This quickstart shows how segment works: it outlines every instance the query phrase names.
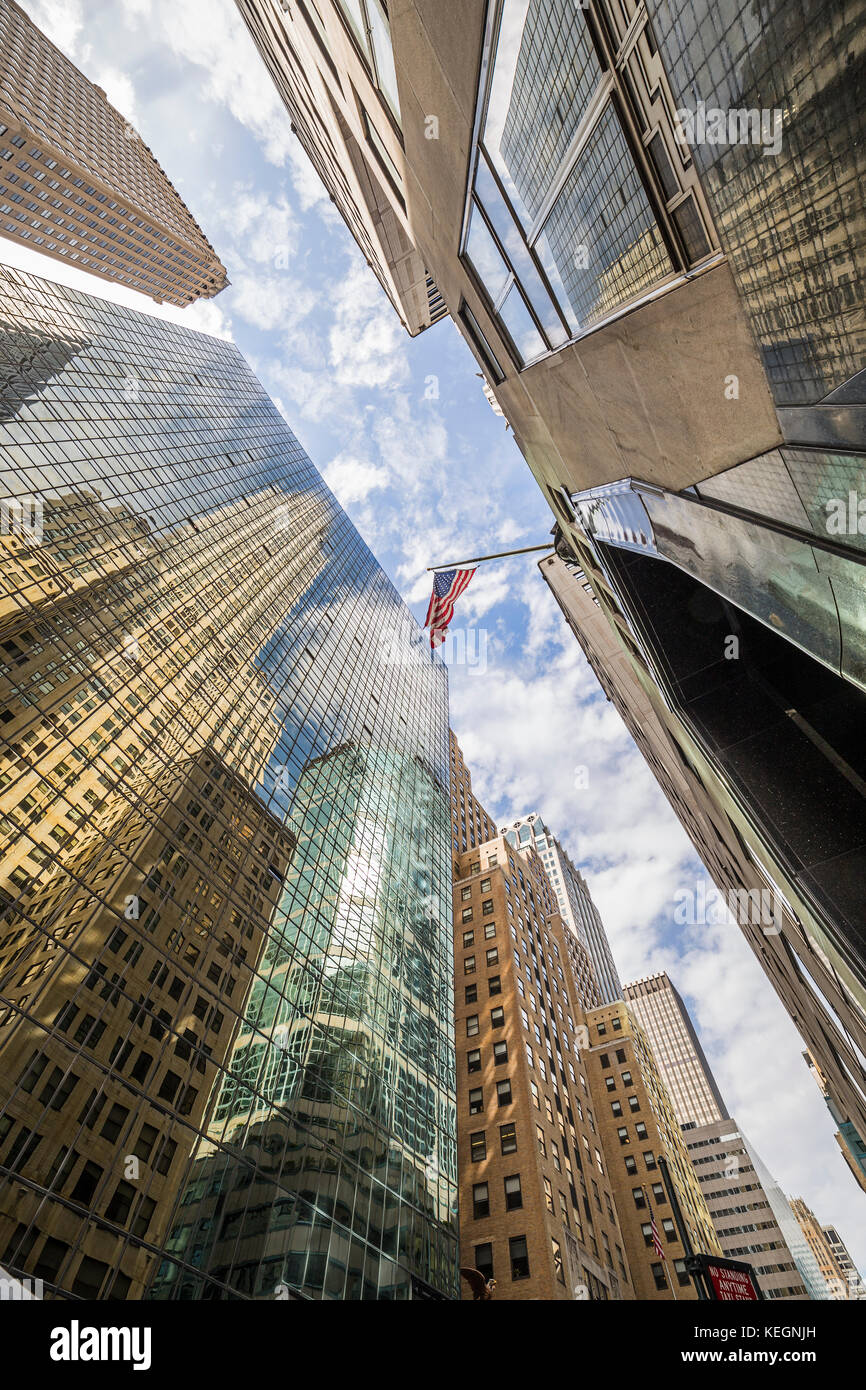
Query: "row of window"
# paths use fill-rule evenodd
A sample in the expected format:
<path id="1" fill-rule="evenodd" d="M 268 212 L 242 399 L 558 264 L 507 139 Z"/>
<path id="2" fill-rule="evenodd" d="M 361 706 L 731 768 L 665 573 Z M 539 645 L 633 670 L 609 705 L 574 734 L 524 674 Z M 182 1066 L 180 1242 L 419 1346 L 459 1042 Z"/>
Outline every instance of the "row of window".
<path id="1" fill-rule="evenodd" d="M 518 1147 L 517 1142 L 516 1125 L 512 1122 L 499 1126 L 500 1146 L 500 1152 L 504 1155 L 516 1152 Z M 485 1160 L 488 1154 L 486 1131 L 478 1131 L 470 1134 L 470 1158 L 473 1163 Z"/>
<path id="2" fill-rule="evenodd" d="M 488 996 L 495 996 L 501 994 L 501 977 L 497 975 L 487 977 Z M 469 1004 L 476 1003 L 478 999 L 478 985 L 475 983 L 465 986 L 464 993 L 464 1003 Z"/>

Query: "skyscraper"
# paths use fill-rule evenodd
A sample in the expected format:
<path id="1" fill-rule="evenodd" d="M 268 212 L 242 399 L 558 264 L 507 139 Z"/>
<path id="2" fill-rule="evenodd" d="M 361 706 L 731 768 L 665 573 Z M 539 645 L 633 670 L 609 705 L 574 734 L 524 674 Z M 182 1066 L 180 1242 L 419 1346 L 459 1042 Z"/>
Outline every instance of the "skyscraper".
<path id="1" fill-rule="evenodd" d="M 446 673 L 394 590 L 234 346 L 5 268 L 0 273 L 0 453 L 4 564 L 0 614 L 0 793 L 5 831 L 0 854 L 0 1265 L 17 1278 L 32 1276 L 61 1296 L 217 1298 L 443 1298 L 457 1295 L 453 1030 Z"/>
<path id="2" fill-rule="evenodd" d="M 521 851 L 499 836 L 460 853 L 454 864 L 455 1009 L 456 1023 L 461 1264 L 496 1280 L 495 1300 L 615 1300 L 639 1297 L 625 1254 L 626 1234 L 613 1197 L 608 1156 L 603 1152 L 594 1114 L 595 1101 L 579 1044 L 584 1014 L 571 975 L 562 925 L 544 868 L 531 844 Z"/>
<path id="3" fill-rule="evenodd" d="M 863 536 L 860 526 L 864 395 L 861 315 L 866 217 L 860 170 L 863 0 L 838 0 L 804 8 L 767 0 L 759 23 L 709 0 L 584 0 L 468 0 L 457 9 L 413 1 L 389 8 L 389 63 L 401 112 L 397 179 L 383 175 L 383 106 L 368 137 L 318 152 L 317 167 L 331 190 L 362 168 L 373 175 L 473 351 L 557 520 L 556 558 L 540 570 L 568 614 L 575 571 L 608 630 L 593 651 L 608 694 L 613 688 L 633 732 L 648 705 L 653 737 L 638 739 L 664 789 L 684 781 L 687 796 L 673 802 L 723 891 L 766 894 L 772 904 L 772 933 L 748 901 L 736 919 L 819 1064 L 838 1109 L 861 1137 L 866 1135 L 866 977 L 862 883 L 866 851 L 864 716 Z M 299 9 L 293 29 L 329 105 L 345 105 L 359 59 L 343 45 L 348 13 L 371 7 L 325 0 Z M 242 0 L 258 20 L 257 39 L 299 126 L 314 129 L 314 115 L 299 106 L 303 80 L 281 52 L 286 21 L 267 31 L 268 0 Z"/>
<path id="4" fill-rule="evenodd" d="M 766 1297 L 776 1299 L 827 1298 L 827 1290 L 785 1196 L 752 1145 L 729 1114 L 685 1004 L 667 974 L 662 972 L 625 986 L 624 997 L 643 1028 L 669 1092 L 688 1152 L 725 1255 L 753 1265 Z"/>
<path id="5" fill-rule="evenodd" d="M 846 1280 L 849 1298 L 863 1299 L 866 1295 L 866 1286 L 847 1248 L 835 1228 L 828 1225 L 821 1228 L 834 1257 Z"/>
<path id="6" fill-rule="evenodd" d="M 588 954 L 593 964 L 601 996 L 600 1002 L 610 1003 L 622 996 L 622 988 L 606 932 L 585 880 L 560 842 L 537 813 L 533 812 L 501 830 L 513 842 L 525 843 L 528 836 L 533 836 L 536 849 L 544 864 L 558 901 L 560 914 Z"/>
<path id="7" fill-rule="evenodd" d="M 96 275 L 150 295 L 155 301 L 182 305 L 217 293 L 228 284 L 225 268 L 156 159 L 129 122 L 108 101 L 104 91 L 90 82 L 47 38 L 13 0 L 0 0 L 0 235 Z"/>
<path id="8" fill-rule="evenodd" d="M 638 1299 L 695 1298 L 699 1297 L 685 1264 L 686 1255 L 658 1161 L 666 1159 L 668 1173 L 694 1253 L 721 1254 L 722 1249 L 676 1118 L 666 1079 L 640 1026 L 621 999 L 586 1013 L 582 1057 L 595 1102 L 596 1123 L 624 1232 L 628 1262 Z M 654 1220 L 665 1259 L 658 1254 L 653 1237 Z"/>
<path id="9" fill-rule="evenodd" d="M 786 1300 L 827 1299 L 828 1292 L 817 1264 L 782 1191 L 732 1117 L 709 1124 L 685 1127 L 683 1136 L 725 1256 L 753 1266 L 765 1298 Z"/>
<path id="10" fill-rule="evenodd" d="M 447 315 L 447 308 L 412 239 L 407 204 L 408 169 L 405 156 L 402 113 L 393 53 L 389 7 L 381 0 L 337 0 L 331 5 L 301 0 L 295 13 L 277 0 L 237 0 L 238 8 L 290 114 L 291 125 L 370 267 L 408 332 L 413 336 Z M 432 125 L 430 138 L 438 138 Z"/>
<path id="11" fill-rule="evenodd" d="M 657 1063 L 661 1069 L 672 1099 L 678 1123 L 702 1125 L 729 1118 L 727 1111 L 691 1019 L 679 994 L 665 972 L 660 973 L 627 985 L 622 994 L 646 1035 Z"/>
<path id="12" fill-rule="evenodd" d="M 854 1268 L 849 1256 L 845 1267 L 841 1264 L 836 1252 L 848 1254 L 834 1230 L 834 1246 L 831 1245 L 826 1232 L 811 1209 L 802 1198 L 794 1198 L 790 1205 L 827 1285 L 830 1297 L 841 1300 L 856 1296 L 853 1292 L 849 1293 L 848 1278 L 850 1271 Z"/>

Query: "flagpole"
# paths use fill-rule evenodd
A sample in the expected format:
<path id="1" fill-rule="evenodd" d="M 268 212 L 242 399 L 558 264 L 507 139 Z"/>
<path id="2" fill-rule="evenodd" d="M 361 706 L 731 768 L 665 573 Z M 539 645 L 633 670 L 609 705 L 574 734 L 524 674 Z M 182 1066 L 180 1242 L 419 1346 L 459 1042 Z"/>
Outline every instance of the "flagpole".
<path id="1" fill-rule="evenodd" d="M 473 564 L 477 564 L 491 560 L 540 551 L 549 551 L 554 549 L 553 542 L 544 545 L 527 547 L 454 562 L 450 562 L 427 568 L 427 572 L 435 572 Z"/>

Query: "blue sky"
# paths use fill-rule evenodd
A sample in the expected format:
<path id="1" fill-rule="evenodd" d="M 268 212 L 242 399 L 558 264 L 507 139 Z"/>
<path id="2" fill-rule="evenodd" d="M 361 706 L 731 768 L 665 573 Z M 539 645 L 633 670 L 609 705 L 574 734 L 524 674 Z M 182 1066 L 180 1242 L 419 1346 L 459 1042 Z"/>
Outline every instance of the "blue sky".
<path id="1" fill-rule="evenodd" d="M 2 241 L 0 258 L 80 288 L 235 340 L 420 622 L 431 590 L 426 565 L 546 541 L 553 520 L 512 438 L 483 395 L 475 361 L 449 320 L 410 341 L 309 165 L 231 0 L 19 0 L 37 24 L 101 87 L 149 144 L 227 266 L 232 286 L 215 299 L 184 311 L 169 309 Z M 666 968 L 690 1006 L 730 1110 L 789 1195 L 803 1196 L 823 1223 L 835 1223 L 861 1269 L 866 1267 L 866 1202 L 836 1149 L 831 1119 L 801 1057 L 803 1044 L 734 924 L 684 928 L 674 924 L 675 893 L 706 877 L 681 827 L 567 630 L 529 555 L 479 569 L 454 619 L 470 659 L 451 663 L 452 721 L 473 774 L 474 791 L 500 822 L 537 808 L 582 866 L 607 928 L 623 982 Z"/>

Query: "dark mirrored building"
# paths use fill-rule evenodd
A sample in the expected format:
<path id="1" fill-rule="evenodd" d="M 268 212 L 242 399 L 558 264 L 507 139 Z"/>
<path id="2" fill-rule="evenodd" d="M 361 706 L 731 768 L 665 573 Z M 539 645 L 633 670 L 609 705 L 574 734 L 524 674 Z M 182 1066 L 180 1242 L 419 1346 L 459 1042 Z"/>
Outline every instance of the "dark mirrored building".
<path id="1" fill-rule="evenodd" d="M 67 1298 L 369 1298 L 456 1296 L 455 1155 L 446 676 L 399 597 L 234 346 L 4 268 L 0 274 L 0 449 L 3 569 L 0 622 L 0 1265 L 14 1275 L 42 1280 L 45 1296 Z"/>

